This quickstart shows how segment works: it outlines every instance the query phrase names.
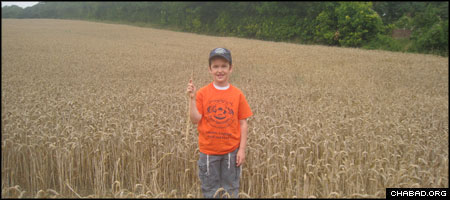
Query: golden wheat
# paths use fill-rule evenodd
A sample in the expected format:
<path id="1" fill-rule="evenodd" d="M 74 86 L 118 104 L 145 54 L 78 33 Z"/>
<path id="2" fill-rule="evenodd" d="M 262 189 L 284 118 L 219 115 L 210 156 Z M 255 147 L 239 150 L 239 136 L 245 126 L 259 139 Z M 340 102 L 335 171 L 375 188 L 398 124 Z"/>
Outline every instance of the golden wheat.
<path id="1" fill-rule="evenodd" d="M 448 58 L 429 55 L 411 54 L 320 46 L 312 46 L 224 37 L 215 37 L 146 28 L 69 20 L 27 19 L 2 19 L 2 197 L 91 198 L 101 197 L 120 198 L 201 198 L 197 164 L 199 154 L 196 125 L 188 125 L 185 89 L 193 70 L 197 89 L 210 82 L 207 59 L 210 49 L 221 46 L 232 50 L 234 67 L 230 81 L 244 92 L 254 114 L 249 121 L 249 132 L 246 163 L 242 166 L 239 197 L 291 198 L 385 198 L 385 187 L 448 187 Z"/>

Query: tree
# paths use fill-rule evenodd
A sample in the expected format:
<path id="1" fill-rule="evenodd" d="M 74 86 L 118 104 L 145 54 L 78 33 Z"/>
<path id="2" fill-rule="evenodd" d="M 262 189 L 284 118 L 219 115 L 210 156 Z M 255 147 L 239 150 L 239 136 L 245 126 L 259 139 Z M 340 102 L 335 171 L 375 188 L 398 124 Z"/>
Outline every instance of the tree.
<path id="1" fill-rule="evenodd" d="M 337 5 L 335 4 L 328 4 L 321 13 L 317 16 L 315 20 L 317 24 L 316 26 L 315 37 L 315 41 L 324 44 L 333 45 L 337 45 L 339 44 L 336 35 L 338 35 L 337 16 L 335 11 Z"/>
<path id="2" fill-rule="evenodd" d="M 418 13 L 414 18 L 413 32 L 411 38 L 413 41 L 413 49 L 418 52 L 427 53 L 437 53 L 443 55 L 448 55 L 448 20 L 442 20 L 439 14 L 439 10 L 436 6 L 432 4 L 428 4 L 424 12 Z"/>
<path id="3" fill-rule="evenodd" d="M 340 2 L 338 7 L 332 5 L 322 12 L 316 18 L 317 23 L 316 30 L 316 40 L 319 42 L 332 45 L 338 44 L 342 46 L 359 47 L 364 43 L 374 38 L 379 33 L 383 31 L 384 27 L 381 19 L 375 11 L 371 9 L 372 3 L 356 2 Z"/>
<path id="4" fill-rule="evenodd" d="M 2 18 L 21 18 L 23 14 L 23 9 L 21 7 L 14 5 L 10 6 L 6 6 L 2 7 Z"/>

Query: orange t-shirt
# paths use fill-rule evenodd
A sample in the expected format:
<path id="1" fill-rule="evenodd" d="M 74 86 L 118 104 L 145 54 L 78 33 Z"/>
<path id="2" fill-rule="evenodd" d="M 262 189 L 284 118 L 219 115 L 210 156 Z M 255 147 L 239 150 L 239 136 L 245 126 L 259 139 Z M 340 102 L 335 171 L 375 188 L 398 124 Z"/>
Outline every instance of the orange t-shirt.
<path id="1" fill-rule="evenodd" d="M 243 93 L 237 88 L 230 84 L 229 88 L 225 90 L 219 90 L 214 87 L 212 82 L 199 90 L 198 91 L 196 97 L 196 105 L 198 110 L 202 117 L 198 124 L 199 138 L 199 151 L 206 154 L 219 155 L 226 154 L 233 151 L 239 147 L 241 137 L 239 120 L 245 119 L 253 115 Z"/>

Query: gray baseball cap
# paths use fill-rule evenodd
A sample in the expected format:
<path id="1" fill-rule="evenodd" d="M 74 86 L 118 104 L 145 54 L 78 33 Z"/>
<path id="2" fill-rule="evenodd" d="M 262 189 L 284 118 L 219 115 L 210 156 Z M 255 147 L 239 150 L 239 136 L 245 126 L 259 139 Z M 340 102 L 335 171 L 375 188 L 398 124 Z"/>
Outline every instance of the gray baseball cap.
<path id="1" fill-rule="evenodd" d="M 231 66 L 232 62 L 231 53 L 228 49 L 224 48 L 215 48 L 210 52 L 209 61 L 209 65 L 211 65 L 211 59 L 214 57 L 221 57 L 227 60 L 230 64 Z"/>

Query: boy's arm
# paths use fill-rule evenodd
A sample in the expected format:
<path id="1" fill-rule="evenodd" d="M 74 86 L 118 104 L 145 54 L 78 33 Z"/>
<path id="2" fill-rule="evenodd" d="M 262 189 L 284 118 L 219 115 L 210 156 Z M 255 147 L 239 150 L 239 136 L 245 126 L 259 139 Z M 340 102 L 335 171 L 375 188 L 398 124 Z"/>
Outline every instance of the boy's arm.
<path id="1" fill-rule="evenodd" d="M 238 149 L 236 160 L 236 166 L 240 167 L 239 166 L 244 163 L 245 159 L 245 153 L 247 140 L 248 126 L 247 119 L 242 119 L 244 120 L 239 120 L 240 124 L 241 137 L 239 151 Z"/>
<path id="2" fill-rule="evenodd" d="M 201 120 L 202 116 L 199 112 L 196 105 L 196 101 L 195 94 L 193 98 L 191 98 L 190 113 L 190 118 L 193 124 L 194 123 L 196 124 Z"/>

